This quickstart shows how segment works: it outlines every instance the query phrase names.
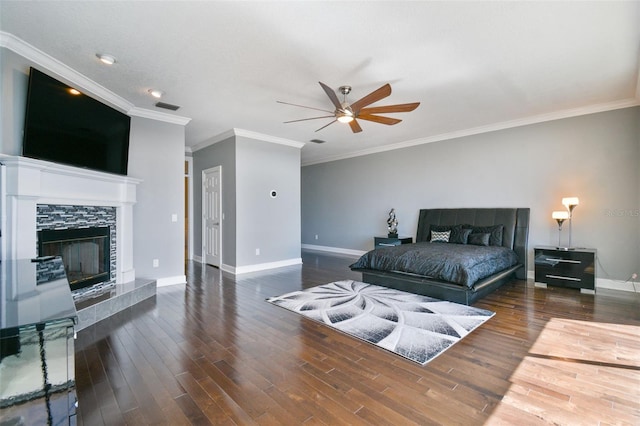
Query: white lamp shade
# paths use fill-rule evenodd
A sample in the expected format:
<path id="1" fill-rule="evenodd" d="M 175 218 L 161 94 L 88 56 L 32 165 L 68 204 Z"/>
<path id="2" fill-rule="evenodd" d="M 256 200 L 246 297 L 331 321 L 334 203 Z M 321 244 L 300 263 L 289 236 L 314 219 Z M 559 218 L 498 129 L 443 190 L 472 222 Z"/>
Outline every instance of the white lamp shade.
<path id="1" fill-rule="evenodd" d="M 579 201 L 578 197 L 567 197 L 562 199 L 562 204 L 567 207 L 571 206 L 575 206 L 579 205 Z"/>
<path id="2" fill-rule="evenodd" d="M 569 219 L 569 212 L 567 211 L 556 211 L 552 212 L 552 218 L 557 220 L 558 219 L 563 219 L 561 220 Z"/>

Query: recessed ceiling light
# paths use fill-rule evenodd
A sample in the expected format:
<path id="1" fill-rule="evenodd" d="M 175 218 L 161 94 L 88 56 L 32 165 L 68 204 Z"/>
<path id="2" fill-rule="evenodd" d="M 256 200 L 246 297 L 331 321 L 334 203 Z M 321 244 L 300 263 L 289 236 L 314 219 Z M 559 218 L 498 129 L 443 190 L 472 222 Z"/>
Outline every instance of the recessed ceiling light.
<path id="1" fill-rule="evenodd" d="M 116 61 L 115 57 L 111 55 L 107 54 L 96 54 L 96 55 L 100 61 L 107 65 L 113 65 Z"/>
<path id="2" fill-rule="evenodd" d="M 70 94 L 75 95 L 80 95 L 81 93 L 81 92 L 74 88 L 69 88 L 68 91 Z"/>
<path id="3" fill-rule="evenodd" d="M 155 89 L 151 89 L 147 91 L 154 97 L 160 99 L 164 94 L 164 92 L 160 90 Z"/>

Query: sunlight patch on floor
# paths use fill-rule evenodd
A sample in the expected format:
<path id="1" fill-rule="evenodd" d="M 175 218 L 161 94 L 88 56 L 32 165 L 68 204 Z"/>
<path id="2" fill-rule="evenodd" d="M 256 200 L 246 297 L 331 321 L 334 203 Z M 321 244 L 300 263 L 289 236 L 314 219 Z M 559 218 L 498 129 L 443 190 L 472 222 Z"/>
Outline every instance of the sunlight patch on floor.
<path id="1" fill-rule="evenodd" d="M 520 424 L 640 424 L 640 327 L 636 326 L 553 318 L 548 323 L 510 379 L 512 384 L 486 424 L 506 424 L 513 422 Z M 577 410 L 576 405 L 591 408 Z"/>

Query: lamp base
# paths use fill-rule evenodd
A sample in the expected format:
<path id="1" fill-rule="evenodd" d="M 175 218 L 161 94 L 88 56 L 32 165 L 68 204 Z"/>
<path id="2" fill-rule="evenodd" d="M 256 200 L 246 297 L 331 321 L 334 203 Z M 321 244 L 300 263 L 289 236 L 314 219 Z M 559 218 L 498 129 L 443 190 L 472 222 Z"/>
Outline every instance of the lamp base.
<path id="1" fill-rule="evenodd" d="M 569 251 L 576 250 L 576 247 L 563 247 L 557 246 L 556 249 L 558 250 L 565 251 Z"/>

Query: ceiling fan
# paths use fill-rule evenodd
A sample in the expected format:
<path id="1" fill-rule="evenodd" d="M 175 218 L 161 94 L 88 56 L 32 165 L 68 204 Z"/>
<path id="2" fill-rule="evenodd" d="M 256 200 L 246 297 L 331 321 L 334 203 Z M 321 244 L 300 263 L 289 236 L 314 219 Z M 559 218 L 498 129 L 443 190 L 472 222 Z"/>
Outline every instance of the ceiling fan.
<path id="1" fill-rule="evenodd" d="M 331 115 L 327 115 L 296 120 L 286 121 L 283 123 L 289 123 L 319 119 L 326 118 L 334 118 L 334 120 L 316 130 L 316 132 L 323 129 L 337 121 L 343 123 L 348 123 L 353 133 L 357 133 L 363 131 L 356 119 L 365 120 L 387 125 L 393 125 L 403 121 L 395 118 L 381 116 L 377 114 L 407 112 L 415 110 L 420 104 L 420 102 L 372 107 L 367 106 L 387 97 L 391 94 L 391 87 L 388 83 L 357 101 L 352 103 L 348 103 L 346 97 L 351 91 L 351 86 L 340 86 L 338 90 L 343 96 L 343 103 L 338 98 L 336 92 L 324 83 L 320 82 L 319 83 L 331 101 L 336 110 L 333 111 L 300 105 L 281 101 L 276 101 L 280 103 L 305 108 L 326 112 Z"/>

